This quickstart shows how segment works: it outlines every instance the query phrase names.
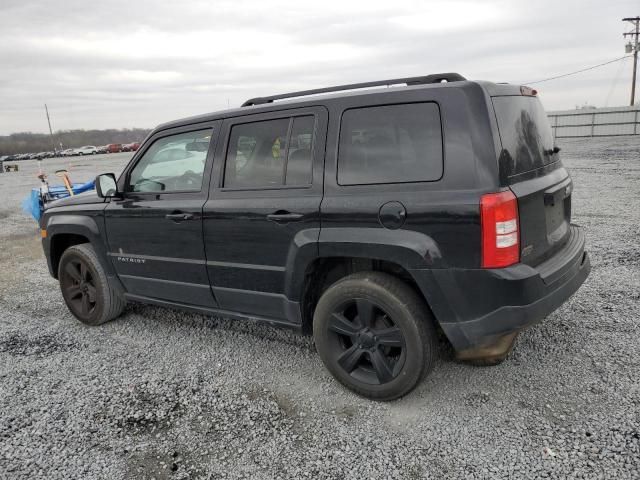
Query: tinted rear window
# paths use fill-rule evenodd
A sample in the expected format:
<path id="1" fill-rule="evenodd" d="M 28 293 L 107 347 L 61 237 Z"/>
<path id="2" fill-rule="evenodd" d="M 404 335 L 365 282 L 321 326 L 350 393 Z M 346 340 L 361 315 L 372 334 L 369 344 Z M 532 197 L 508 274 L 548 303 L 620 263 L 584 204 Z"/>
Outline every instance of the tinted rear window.
<path id="1" fill-rule="evenodd" d="M 341 125 L 338 161 L 338 184 L 345 185 L 431 181 L 440 179 L 443 171 L 443 159 L 442 136 L 439 109 L 436 103 L 414 103 L 351 109 L 344 112 Z"/>
<path id="2" fill-rule="evenodd" d="M 522 96 L 505 96 L 492 98 L 495 110 L 503 149 L 501 169 L 508 177 L 542 167 L 554 161 L 557 157 L 545 155 L 544 151 L 554 148 L 554 141 L 550 125 L 541 103 L 536 97 Z"/>

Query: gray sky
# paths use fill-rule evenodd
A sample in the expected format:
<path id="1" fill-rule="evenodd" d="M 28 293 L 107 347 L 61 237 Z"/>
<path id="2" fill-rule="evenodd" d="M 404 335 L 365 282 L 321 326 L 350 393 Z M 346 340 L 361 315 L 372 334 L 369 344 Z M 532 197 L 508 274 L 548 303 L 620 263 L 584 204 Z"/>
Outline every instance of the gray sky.
<path id="1" fill-rule="evenodd" d="M 21 131 L 45 132 L 47 128 L 43 104 L 48 103 L 54 129 L 152 127 L 165 121 L 239 105 L 247 98 L 329 85 L 450 71 L 456 71 L 470 79 L 517 82 L 534 81 L 624 56 L 623 17 L 640 15 L 639 0 L 420 1 L 328 0 L 310 2 L 270 0 L 227 1 L 209 0 L 156 1 L 144 0 L 50 0 L 46 1 L 0 0 L 0 135 Z M 618 106 L 628 103 L 632 60 L 628 59 L 595 70 L 536 86 L 547 109 L 572 108 L 579 104 Z"/>

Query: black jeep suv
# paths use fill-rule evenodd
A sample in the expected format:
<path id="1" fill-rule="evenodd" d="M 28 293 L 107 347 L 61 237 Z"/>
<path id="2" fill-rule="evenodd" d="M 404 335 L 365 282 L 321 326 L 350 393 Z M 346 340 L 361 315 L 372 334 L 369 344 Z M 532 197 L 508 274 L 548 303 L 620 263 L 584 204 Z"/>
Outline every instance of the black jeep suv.
<path id="1" fill-rule="evenodd" d="M 59 280 L 65 302 L 79 321 L 95 326 L 117 317 L 129 300 L 293 327 L 312 334 L 321 359 L 337 380 L 359 394 L 385 401 L 407 394 L 433 366 L 440 335 L 450 343 L 460 359 L 489 364 L 504 360 L 520 330 L 544 318 L 575 292 L 588 276 L 590 268 L 582 229 L 570 223 L 572 180 L 562 164 L 543 108 L 532 88 L 466 80 L 458 74 L 448 73 L 327 88 L 249 100 L 240 108 L 167 123 L 155 128 L 117 179 L 112 173 L 97 176 L 97 191 L 54 202 L 41 218 L 43 245 L 51 274 Z"/>

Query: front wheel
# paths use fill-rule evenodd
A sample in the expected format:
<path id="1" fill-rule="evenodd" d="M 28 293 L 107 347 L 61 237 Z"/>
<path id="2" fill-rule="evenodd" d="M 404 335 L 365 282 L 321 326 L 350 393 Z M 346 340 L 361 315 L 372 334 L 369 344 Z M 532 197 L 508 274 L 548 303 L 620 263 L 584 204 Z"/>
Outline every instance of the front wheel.
<path id="1" fill-rule="evenodd" d="M 91 244 L 81 244 L 67 248 L 61 257 L 58 269 L 58 276 L 63 298 L 72 314 L 83 323 L 94 326 L 102 324 L 119 316 L 124 309 L 126 302 L 110 285 L 106 274 Z"/>
<path id="2" fill-rule="evenodd" d="M 437 351 L 437 337 L 428 307 L 419 295 L 405 283 L 393 276 L 379 272 L 362 272 L 348 276 L 332 285 L 320 298 L 314 314 L 314 338 L 318 352 L 326 367 L 339 382 L 360 395 L 373 399 L 386 401 L 396 399 L 410 392 L 433 367 Z"/>

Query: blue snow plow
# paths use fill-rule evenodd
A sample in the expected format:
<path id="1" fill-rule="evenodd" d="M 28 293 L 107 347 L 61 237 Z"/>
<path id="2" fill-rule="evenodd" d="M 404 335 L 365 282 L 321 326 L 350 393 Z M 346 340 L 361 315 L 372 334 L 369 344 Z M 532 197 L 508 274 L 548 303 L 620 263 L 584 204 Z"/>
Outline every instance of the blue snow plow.
<path id="1" fill-rule="evenodd" d="M 29 214 L 37 221 L 39 221 L 46 204 L 52 201 L 67 197 L 72 195 L 69 190 L 70 189 L 73 195 L 95 189 L 95 181 L 93 180 L 82 184 L 78 183 L 73 184 L 69 183 L 69 187 L 65 185 L 57 185 L 49 186 L 43 179 L 43 185 L 39 188 L 33 188 L 28 197 L 23 200 L 22 206 L 24 211 Z"/>

